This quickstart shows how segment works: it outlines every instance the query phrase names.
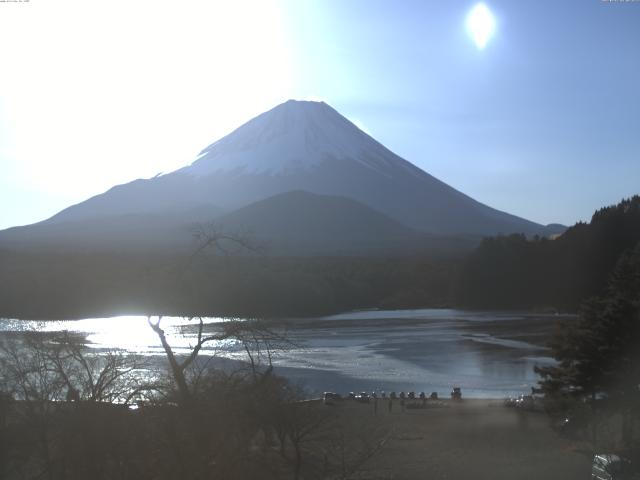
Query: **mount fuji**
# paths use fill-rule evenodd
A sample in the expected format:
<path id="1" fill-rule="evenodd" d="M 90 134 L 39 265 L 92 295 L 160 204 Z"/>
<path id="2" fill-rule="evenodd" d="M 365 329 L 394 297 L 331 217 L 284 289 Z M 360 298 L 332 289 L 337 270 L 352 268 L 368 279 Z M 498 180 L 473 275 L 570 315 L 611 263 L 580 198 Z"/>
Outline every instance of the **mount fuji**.
<path id="1" fill-rule="evenodd" d="M 149 179 L 140 179 L 118 186 L 62 211 L 45 221 L 25 227 L 17 227 L 0 232 L 0 246 L 82 245 L 88 248 L 169 247 L 186 244 L 190 240 L 189 225 L 213 220 L 222 227 L 243 229 L 282 245 L 300 245 L 311 242 L 316 252 L 344 250 L 357 251 L 375 244 L 377 248 L 405 248 L 433 238 L 517 233 L 548 235 L 562 228 L 547 227 L 489 207 L 456 190 L 390 151 L 325 103 L 290 100 L 258 116 L 204 149 L 193 163 L 176 171 Z"/>

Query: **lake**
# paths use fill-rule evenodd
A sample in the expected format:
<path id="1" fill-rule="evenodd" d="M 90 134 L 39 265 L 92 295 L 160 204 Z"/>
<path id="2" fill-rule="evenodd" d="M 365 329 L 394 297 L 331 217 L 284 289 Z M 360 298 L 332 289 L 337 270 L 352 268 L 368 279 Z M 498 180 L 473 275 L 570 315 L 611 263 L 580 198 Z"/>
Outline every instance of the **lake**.
<path id="1" fill-rule="evenodd" d="M 547 315 L 515 312 L 487 312 L 441 309 L 364 311 L 317 318 L 293 319 L 275 324 L 294 342 L 295 347 L 277 354 L 273 360 L 276 372 L 287 377 L 307 391 L 309 396 L 316 396 L 325 391 L 344 393 L 351 391 L 436 391 L 441 395 L 448 395 L 453 386 L 460 386 L 464 396 L 479 398 L 497 398 L 525 393 L 538 381 L 533 369 L 535 365 L 547 365 L 553 362 L 545 343 L 559 319 L 573 317 L 566 315 Z M 136 316 L 60 321 L 35 321 L 0 319 L 0 333 L 35 330 L 52 332 L 66 330 L 84 334 L 91 349 L 120 349 L 141 355 L 163 358 L 163 351 L 158 339 L 147 323 L 146 317 Z M 162 324 L 175 351 L 184 354 L 195 341 L 194 321 L 178 317 L 163 317 Z M 202 355 L 216 355 L 224 359 L 239 361 L 245 357 L 235 341 L 209 345 L 201 351 Z M 209 329 L 225 319 L 208 317 L 205 321 Z"/>

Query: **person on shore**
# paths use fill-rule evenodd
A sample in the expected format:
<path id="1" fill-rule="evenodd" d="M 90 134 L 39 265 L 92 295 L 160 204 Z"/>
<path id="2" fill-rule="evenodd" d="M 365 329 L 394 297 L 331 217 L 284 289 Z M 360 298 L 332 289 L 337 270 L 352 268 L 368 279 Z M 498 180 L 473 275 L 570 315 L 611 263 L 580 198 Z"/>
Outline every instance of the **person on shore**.
<path id="1" fill-rule="evenodd" d="M 70 384 L 68 386 L 66 397 L 66 401 L 69 402 L 79 402 L 80 398 L 79 391 Z"/>

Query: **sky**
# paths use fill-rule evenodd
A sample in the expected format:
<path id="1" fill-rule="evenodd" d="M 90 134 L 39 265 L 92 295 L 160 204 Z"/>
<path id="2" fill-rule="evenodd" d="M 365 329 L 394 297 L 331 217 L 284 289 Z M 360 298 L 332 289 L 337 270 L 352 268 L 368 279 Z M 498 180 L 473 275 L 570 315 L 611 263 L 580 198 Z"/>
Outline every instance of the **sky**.
<path id="1" fill-rule="evenodd" d="M 396 153 L 455 188 L 488 205 L 540 223 L 588 221 L 595 210 L 640 192 L 640 1 L 556 0 L 484 1 L 492 24 L 468 21 L 475 1 L 308 0 L 152 1 L 32 0 L 0 3 L 0 229 L 40 221 L 65 208 L 122 183 L 166 173 L 191 163 L 203 148 L 255 116 L 290 98 L 323 100 Z M 484 46 L 478 43 L 479 30 L 485 30 Z"/>

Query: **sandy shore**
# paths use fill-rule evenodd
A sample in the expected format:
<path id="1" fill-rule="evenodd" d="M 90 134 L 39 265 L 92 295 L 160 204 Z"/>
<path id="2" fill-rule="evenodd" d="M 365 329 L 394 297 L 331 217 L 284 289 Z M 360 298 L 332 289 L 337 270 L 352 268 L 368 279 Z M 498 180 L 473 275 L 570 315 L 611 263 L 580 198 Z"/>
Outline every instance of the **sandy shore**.
<path id="1" fill-rule="evenodd" d="M 532 479 L 561 480 L 584 479 L 590 476 L 591 458 L 584 448 L 558 436 L 550 426 L 549 417 L 544 413 L 524 412 L 502 406 L 501 401 L 467 400 L 460 402 L 444 401 L 424 409 L 407 409 L 401 413 L 399 400 L 395 400 L 391 414 L 387 409 L 387 400 L 379 400 L 376 415 L 373 404 L 357 404 L 348 400 L 337 406 L 320 406 L 334 412 L 343 424 L 355 427 L 363 423 L 377 427 L 379 432 L 386 432 L 388 439 L 383 448 L 363 466 L 362 478 L 407 479 L 496 479 L 523 480 Z"/>

